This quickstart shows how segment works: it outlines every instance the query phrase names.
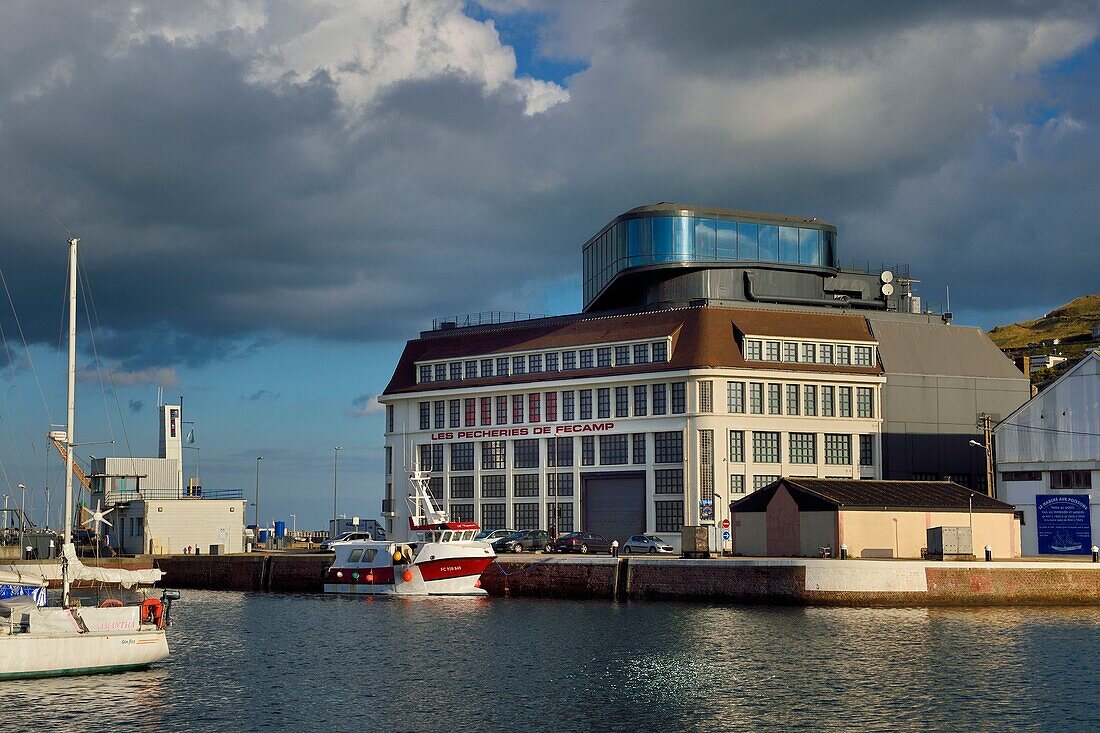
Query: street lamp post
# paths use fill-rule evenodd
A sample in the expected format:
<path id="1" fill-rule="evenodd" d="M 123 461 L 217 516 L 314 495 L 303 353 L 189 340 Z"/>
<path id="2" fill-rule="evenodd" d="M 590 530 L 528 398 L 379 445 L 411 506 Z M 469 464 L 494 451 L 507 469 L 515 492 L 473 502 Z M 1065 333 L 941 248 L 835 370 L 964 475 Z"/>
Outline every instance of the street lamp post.
<path id="1" fill-rule="evenodd" d="M 724 547 L 725 541 L 723 537 L 724 530 L 721 525 L 721 517 L 718 508 L 720 506 L 721 496 L 716 489 L 713 491 L 714 511 L 714 516 L 716 531 L 716 536 L 719 558 L 724 555 Z"/>
<path id="2" fill-rule="evenodd" d="M 343 447 L 335 445 L 334 450 L 334 497 L 333 512 L 332 535 L 333 537 L 337 536 L 337 512 L 338 490 L 338 456 Z"/>
<path id="3" fill-rule="evenodd" d="M 20 546 L 20 559 L 26 559 L 25 554 L 24 540 L 25 528 L 25 500 L 26 486 L 21 483 L 17 485 L 21 492 L 20 526 L 19 540 Z"/>
<path id="4" fill-rule="evenodd" d="M 256 458 L 255 504 L 255 512 L 256 540 L 258 545 L 259 540 L 260 522 L 259 524 L 260 510 L 260 462 L 264 459 L 261 455 Z"/>

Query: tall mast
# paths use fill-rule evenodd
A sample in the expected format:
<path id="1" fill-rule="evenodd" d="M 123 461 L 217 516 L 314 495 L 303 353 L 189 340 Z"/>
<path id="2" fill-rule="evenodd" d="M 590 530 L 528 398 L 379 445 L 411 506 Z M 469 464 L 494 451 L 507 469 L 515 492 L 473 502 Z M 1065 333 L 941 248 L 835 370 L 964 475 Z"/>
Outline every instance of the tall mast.
<path id="1" fill-rule="evenodd" d="M 65 503 L 63 551 L 72 545 L 73 487 L 74 445 L 74 425 L 75 403 L 77 288 L 77 247 L 79 239 L 74 237 L 69 239 L 69 310 L 67 408 L 66 444 L 67 450 L 65 478 Z M 63 576 L 63 607 L 69 607 L 70 579 L 67 571 Z"/>

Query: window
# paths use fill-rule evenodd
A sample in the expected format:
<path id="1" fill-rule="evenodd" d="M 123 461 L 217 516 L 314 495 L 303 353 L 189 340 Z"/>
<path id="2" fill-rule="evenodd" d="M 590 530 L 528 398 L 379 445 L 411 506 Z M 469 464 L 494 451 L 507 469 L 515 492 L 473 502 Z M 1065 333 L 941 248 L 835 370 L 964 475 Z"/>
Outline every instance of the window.
<path id="1" fill-rule="evenodd" d="M 618 418 L 625 417 L 629 417 L 629 387 L 615 387 L 615 416 Z"/>
<path id="2" fill-rule="evenodd" d="M 548 422 L 557 422 L 557 392 L 548 392 L 544 394 L 545 410 L 545 420 Z"/>
<path id="3" fill-rule="evenodd" d="M 699 382 L 699 411 L 703 413 L 709 413 L 713 412 L 713 382 L 710 380 L 703 380 Z"/>
<path id="4" fill-rule="evenodd" d="M 700 499 L 713 499 L 714 495 L 714 431 L 709 429 L 698 431 L 699 447 Z"/>
<path id="5" fill-rule="evenodd" d="M 730 494 L 745 494 L 745 476 L 742 474 L 736 474 L 734 475 L 730 475 L 730 484 L 729 488 Z"/>
<path id="6" fill-rule="evenodd" d="M 526 356 L 516 356 L 512 358 L 512 374 L 518 375 L 526 373 Z"/>
<path id="7" fill-rule="evenodd" d="M 768 384 L 768 414 L 778 415 L 782 413 L 781 407 L 781 385 L 777 384 Z"/>
<path id="8" fill-rule="evenodd" d="M 852 387 L 838 387 L 839 407 L 838 415 L 843 418 L 852 416 Z"/>
<path id="9" fill-rule="evenodd" d="M 506 454 L 505 441 L 485 441 L 481 443 L 482 457 L 482 470 L 495 470 L 504 469 L 506 465 L 505 456 Z"/>
<path id="10" fill-rule="evenodd" d="M 539 467 L 539 443 L 538 439 L 523 439 L 514 441 L 513 446 L 513 451 L 514 457 L 513 462 L 515 468 L 535 468 Z"/>
<path id="11" fill-rule="evenodd" d="M 461 522 L 474 522 L 474 504 L 451 504 L 449 507 L 449 513 L 452 521 Z"/>
<path id="12" fill-rule="evenodd" d="M 390 433 L 394 432 L 395 416 L 395 406 L 391 404 L 386 406 L 386 432 Z"/>
<path id="13" fill-rule="evenodd" d="M 528 416 L 529 422 L 541 422 L 541 393 L 530 393 L 528 396 Z"/>
<path id="14" fill-rule="evenodd" d="M 449 375 L 451 380 L 461 380 L 462 376 L 462 366 L 461 362 L 452 362 L 449 367 Z"/>
<path id="15" fill-rule="evenodd" d="M 496 360 L 496 366 L 497 376 L 503 377 L 509 375 L 509 359 L 506 357 L 498 357 Z"/>
<path id="16" fill-rule="evenodd" d="M 506 477 L 503 475 L 487 475 L 481 477 L 481 494 L 482 498 L 504 498 L 506 495 Z"/>
<path id="17" fill-rule="evenodd" d="M 615 346 L 615 365 L 620 366 L 629 365 L 631 362 L 631 350 L 630 346 Z"/>
<path id="18" fill-rule="evenodd" d="M 646 416 L 648 411 L 648 387 L 645 385 L 637 385 L 633 387 L 634 399 L 634 414 L 636 417 L 641 416 Z"/>
<path id="19" fill-rule="evenodd" d="M 753 383 L 749 384 L 750 390 L 750 410 L 751 414 L 763 414 L 763 383 Z"/>
<path id="20" fill-rule="evenodd" d="M 759 361 L 763 360 L 762 342 L 758 340 L 751 340 L 745 339 L 745 358 L 749 360 Z"/>
<path id="21" fill-rule="evenodd" d="M 830 344 L 821 344 L 819 348 L 819 357 L 820 355 L 819 363 L 828 364 L 833 364 L 833 346 Z"/>
<path id="22" fill-rule="evenodd" d="M 610 417 L 610 388 L 598 388 L 597 393 L 597 417 L 601 419 L 605 419 Z"/>
<path id="23" fill-rule="evenodd" d="M 574 531 L 574 527 L 573 516 L 574 508 L 572 503 L 560 502 L 554 504 L 548 504 L 548 520 L 552 525 L 557 527 L 559 534 L 562 534 Z"/>
<path id="24" fill-rule="evenodd" d="M 652 384 L 653 415 L 665 415 L 667 411 L 667 393 L 666 384 Z"/>
<path id="25" fill-rule="evenodd" d="M 652 361 L 655 363 L 662 363 L 667 362 L 668 358 L 667 351 L 667 343 L 662 341 L 663 342 L 655 342 L 651 344 L 652 350 Z"/>
<path id="26" fill-rule="evenodd" d="M 745 410 L 745 383 L 731 381 L 727 383 L 727 412 L 732 413 L 744 414 Z"/>
<path id="27" fill-rule="evenodd" d="M 798 362 L 798 344 L 793 342 L 783 342 L 783 362 Z"/>
<path id="28" fill-rule="evenodd" d="M 791 415 L 799 415 L 799 402 L 800 392 L 799 385 L 793 384 L 785 385 L 786 393 L 786 414 Z"/>
<path id="29" fill-rule="evenodd" d="M 436 364 L 434 367 L 434 381 L 446 381 L 446 364 Z"/>
<path id="30" fill-rule="evenodd" d="M 825 463 L 829 465 L 851 465 L 851 435 L 843 434 L 825 434 Z"/>
<path id="31" fill-rule="evenodd" d="M 443 477 L 430 477 L 428 487 L 428 492 L 434 505 L 439 508 L 444 508 L 445 500 L 443 489 Z"/>
<path id="32" fill-rule="evenodd" d="M 768 361 L 780 361 L 780 342 L 776 341 L 767 341 L 765 344 L 765 359 Z"/>
<path id="33" fill-rule="evenodd" d="M 429 365 L 421 365 L 419 368 L 419 377 L 418 381 L 421 383 L 427 383 L 431 381 L 432 373 L 432 367 Z"/>
<path id="34" fill-rule="evenodd" d="M 480 421 L 481 425 L 490 425 L 492 418 L 492 397 L 480 397 Z"/>
<path id="35" fill-rule="evenodd" d="M 753 433 L 753 454 L 754 462 L 759 463 L 780 463 L 780 433 L 769 431 L 757 431 Z"/>
<path id="36" fill-rule="evenodd" d="M 476 423 L 476 404 L 476 398 L 464 398 L 464 427 L 473 427 Z"/>
<path id="37" fill-rule="evenodd" d="M 514 497 L 539 497 L 539 474 L 517 474 L 513 477 L 514 487 Z"/>
<path id="38" fill-rule="evenodd" d="M 815 385 L 805 385 L 803 389 L 804 394 L 803 403 L 804 414 L 808 416 L 817 416 L 817 391 Z"/>
<path id="39" fill-rule="evenodd" d="M 597 349 L 597 366 L 600 368 L 607 368 L 611 366 L 612 351 L 610 347 L 601 347 Z"/>
<path id="40" fill-rule="evenodd" d="M 452 471 L 474 471 L 474 445 L 470 442 L 463 442 L 461 443 L 452 443 L 450 448 L 451 468 Z"/>
<path id="41" fill-rule="evenodd" d="M 595 465 L 595 441 L 593 436 L 582 436 L 581 442 L 582 450 L 582 466 L 591 466 Z"/>
<path id="42" fill-rule="evenodd" d="M 802 362 L 813 363 L 816 361 L 816 345 L 811 343 L 802 343 Z"/>
<path id="43" fill-rule="evenodd" d="M 542 371 L 542 354 L 533 354 L 528 356 L 528 371 L 531 373 L 538 373 Z"/>
<path id="44" fill-rule="evenodd" d="M 649 362 L 649 344 L 635 344 L 633 348 L 633 362 L 636 364 L 644 364 Z"/>
<path id="45" fill-rule="evenodd" d="M 448 401 L 449 427 L 454 428 L 460 427 L 461 411 L 461 401 L 458 399 L 453 399 Z"/>
<path id="46" fill-rule="evenodd" d="M 546 440 L 547 450 L 547 463 L 548 467 L 569 467 L 573 465 L 573 439 L 568 437 L 550 438 Z"/>
<path id="47" fill-rule="evenodd" d="M 592 416 L 592 389 L 586 389 L 584 390 L 580 390 L 580 420 L 591 420 Z"/>
<path id="48" fill-rule="evenodd" d="M 627 446 L 627 437 L 624 433 L 623 435 L 603 435 L 599 436 L 600 453 L 600 465 L 624 465 L 628 463 Z"/>
<path id="49" fill-rule="evenodd" d="M 744 462 L 744 431 L 731 430 L 729 433 L 729 461 L 736 463 Z"/>
<path id="50" fill-rule="evenodd" d="M 593 349 L 582 349 L 580 352 L 580 369 L 589 369 L 593 367 Z"/>
<path id="51" fill-rule="evenodd" d="M 874 413 L 873 392 L 872 388 L 862 388 L 857 388 L 857 416 L 861 418 L 874 418 Z"/>
<path id="52" fill-rule="evenodd" d="M 494 360 L 490 358 L 488 359 L 482 359 L 480 363 L 481 366 L 480 371 L 482 377 L 492 377 L 494 373 L 493 365 L 494 367 Z"/>
<path id="53" fill-rule="evenodd" d="M 779 480 L 779 475 L 753 475 L 753 487 L 754 491 L 765 487 Z"/>
<path id="54" fill-rule="evenodd" d="M 817 462 L 816 457 L 816 434 L 812 433 L 805 433 L 793 432 L 789 434 L 789 461 L 793 464 L 814 464 Z"/>
<path id="55" fill-rule="evenodd" d="M 562 366 L 563 370 L 575 370 L 577 366 L 576 355 L 576 351 L 567 351 L 562 353 Z"/>
<path id="56" fill-rule="evenodd" d="M 533 530 L 539 528 L 539 504 L 536 502 L 526 502 L 514 504 L 514 528 L 517 530 Z"/>
<path id="57" fill-rule="evenodd" d="M 655 488 L 654 490 L 656 494 L 684 494 L 684 472 L 682 468 L 674 469 L 657 469 L 654 473 Z"/>
<path id="58" fill-rule="evenodd" d="M 421 430 L 425 430 L 430 429 L 430 402 L 419 402 L 419 421 Z"/>
<path id="59" fill-rule="evenodd" d="M 1039 471 L 1007 471 L 1001 473 L 1002 481 L 1042 481 L 1042 473 Z"/>
<path id="60" fill-rule="evenodd" d="M 547 475 L 548 487 L 547 496 L 573 496 L 573 473 L 551 473 Z"/>
<path id="61" fill-rule="evenodd" d="M 575 419 L 575 392 L 570 390 L 570 391 L 562 391 L 562 419 L 565 421 L 571 421 Z"/>
<path id="62" fill-rule="evenodd" d="M 632 464 L 646 464 L 646 435 L 643 433 L 634 433 L 632 436 Z"/>
<path id="63" fill-rule="evenodd" d="M 457 499 L 474 499 L 474 476 L 452 476 L 450 480 L 450 497 L 452 500 Z"/>
<path id="64" fill-rule="evenodd" d="M 847 345 L 836 345 L 836 363 L 839 365 L 849 365 L 851 362 L 851 347 Z"/>
<path id="65" fill-rule="evenodd" d="M 854 352 L 855 365 L 860 366 L 873 366 L 873 351 L 872 347 L 866 346 L 856 346 Z"/>
<path id="66" fill-rule="evenodd" d="M 681 532 L 683 524 L 684 503 L 681 499 L 674 501 L 655 501 L 655 532 L 676 533 Z"/>
<path id="67" fill-rule="evenodd" d="M 1092 485 L 1091 478 L 1091 472 L 1086 470 L 1072 470 L 1068 471 L 1050 471 L 1050 485 L 1052 489 L 1090 489 Z"/>
<path id="68" fill-rule="evenodd" d="M 559 357 L 557 353 L 547 353 L 545 356 L 545 366 L 547 372 L 558 372 L 558 365 Z"/>
<path id="69" fill-rule="evenodd" d="M 821 415 L 824 417 L 833 417 L 835 414 L 835 387 L 831 386 L 821 386 Z"/>
<path id="70" fill-rule="evenodd" d="M 686 382 L 676 382 L 671 384 L 671 410 L 672 414 L 683 414 L 686 410 Z"/>
<path id="71" fill-rule="evenodd" d="M 682 431 L 654 432 L 654 442 L 655 448 L 654 463 L 683 463 L 683 436 Z"/>
<path id="72" fill-rule="evenodd" d="M 512 395 L 512 424 L 524 423 L 524 397 L 522 394 Z"/>
<path id="73" fill-rule="evenodd" d="M 506 527 L 506 504 L 502 503 L 486 503 L 481 506 L 482 519 L 481 526 L 485 529 L 502 529 Z"/>
<path id="74" fill-rule="evenodd" d="M 434 417 L 433 422 L 434 429 L 441 429 L 445 427 L 446 413 L 446 403 L 442 400 L 433 402 L 433 413 Z"/>
<path id="75" fill-rule="evenodd" d="M 859 435 L 859 462 L 860 466 L 874 466 L 874 446 L 873 435 L 867 434 Z"/>

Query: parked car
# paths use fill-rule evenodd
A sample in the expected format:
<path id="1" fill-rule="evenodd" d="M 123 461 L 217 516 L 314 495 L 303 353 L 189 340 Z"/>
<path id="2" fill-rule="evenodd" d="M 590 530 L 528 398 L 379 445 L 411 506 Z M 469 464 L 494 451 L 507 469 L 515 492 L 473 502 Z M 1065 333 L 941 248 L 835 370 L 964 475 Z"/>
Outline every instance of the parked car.
<path id="1" fill-rule="evenodd" d="M 506 552 L 520 553 L 525 551 L 530 552 L 538 550 L 544 550 L 548 543 L 549 536 L 547 530 L 522 530 L 503 538 L 498 539 L 492 543 L 493 548 L 497 553 Z"/>
<path id="2" fill-rule="evenodd" d="M 360 540 L 371 540 L 375 538 L 368 532 L 346 532 L 336 537 L 325 540 L 318 546 L 321 551 L 333 551 L 332 545 L 338 542 L 342 542 Z"/>
<path id="3" fill-rule="evenodd" d="M 589 532 L 573 532 L 560 536 L 555 544 L 555 551 L 560 552 L 578 552 L 583 554 L 606 552 L 611 553 L 611 542 L 600 534 Z"/>
<path id="4" fill-rule="evenodd" d="M 622 548 L 622 553 L 641 553 L 658 554 L 656 553 L 668 554 L 674 552 L 674 548 L 658 536 L 652 535 L 633 535 L 624 544 Z"/>
<path id="5" fill-rule="evenodd" d="M 513 529 L 497 529 L 491 530 L 483 529 L 475 535 L 474 540 L 479 541 L 487 542 L 491 544 L 497 540 L 511 536 L 517 532 Z"/>

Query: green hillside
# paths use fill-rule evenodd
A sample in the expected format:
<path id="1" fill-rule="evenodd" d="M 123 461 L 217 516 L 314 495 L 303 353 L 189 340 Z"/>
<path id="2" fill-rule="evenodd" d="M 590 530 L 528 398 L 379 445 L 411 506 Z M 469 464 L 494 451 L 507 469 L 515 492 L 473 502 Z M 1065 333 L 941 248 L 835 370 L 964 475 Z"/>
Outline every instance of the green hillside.
<path id="1" fill-rule="evenodd" d="M 993 328 L 989 333 L 990 339 L 1002 349 L 1022 349 L 1033 343 L 1037 344 L 1043 340 L 1056 338 L 1064 340 L 1070 338 L 1084 342 L 1090 341 L 1090 330 L 1093 324 L 1100 323 L 1100 293 L 1080 297 L 1040 318 L 1030 321 Z"/>

